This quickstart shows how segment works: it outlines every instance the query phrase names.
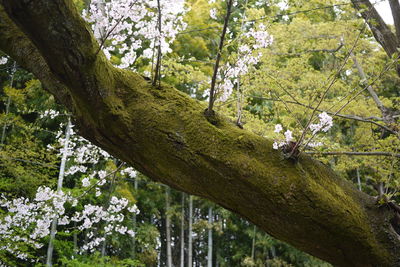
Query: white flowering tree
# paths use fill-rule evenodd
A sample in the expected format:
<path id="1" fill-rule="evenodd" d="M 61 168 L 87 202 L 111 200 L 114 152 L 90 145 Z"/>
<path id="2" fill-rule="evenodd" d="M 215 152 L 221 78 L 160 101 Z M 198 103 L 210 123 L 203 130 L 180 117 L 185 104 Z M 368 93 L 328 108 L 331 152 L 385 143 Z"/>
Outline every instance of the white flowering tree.
<path id="1" fill-rule="evenodd" d="M 102 51 L 104 37 L 99 43 L 89 30 L 89 25 L 83 20 L 70 0 L 36 0 L 28 2 L 21 0 L 2 0 L 0 8 L 0 48 L 21 65 L 36 75 L 47 89 L 62 103 L 74 113 L 77 126 L 84 137 L 153 179 L 189 193 L 205 197 L 247 218 L 266 232 L 299 248 L 336 265 L 349 266 L 397 266 L 400 260 L 397 252 L 400 247 L 398 230 L 398 207 L 393 203 L 379 208 L 375 199 L 357 190 L 350 184 L 339 177 L 327 166 L 300 152 L 293 160 L 285 158 L 281 150 L 273 150 L 273 141 L 253 134 L 236 126 L 217 114 L 211 119 L 204 116 L 205 104 L 194 100 L 165 84 L 155 87 L 135 72 L 114 68 Z M 329 128 L 331 121 L 325 114 L 320 114 L 318 123 L 311 118 L 300 139 L 305 141 L 310 127 L 312 136 Z M 90 216 L 105 211 L 88 205 L 88 213 L 78 213 L 75 220 L 83 220 L 83 225 L 90 225 L 98 220 Z M 288 128 L 285 132 L 286 141 L 292 140 L 292 133 Z M 97 36 L 103 36 L 108 30 L 101 28 Z M 115 200 L 116 205 L 121 209 L 125 202 Z M 98 245 L 102 241 L 101 236 L 93 245 Z M 117 231 L 128 232 L 118 226 Z M 280 132 L 282 127 L 277 126 L 276 131 Z"/>
<path id="2" fill-rule="evenodd" d="M 99 42 L 103 51 L 107 58 L 116 60 L 115 64 L 121 68 L 137 69 L 137 61 L 141 57 L 150 61 L 154 60 L 157 52 L 155 47 L 160 45 L 162 55 L 172 51 L 170 47 L 171 42 L 175 39 L 177 34 L 185 28 L 186 24 L 183 20 L 183 16 L 186 11 L 183 1 L 161 1 L 162 16 L 161 17 L 161 32 L 157 30 L 158 17 L 157 12 L 157 0 L 150 1 L 118 0 L 107 1 L 101 0 L 91 1 L 88 9 L 83 10 L 83 16 L 92 26 L 94 35 Z"/>
<path id="3" fill-rule="evenodd" d="M 20 264 L 29 264 L 43 261 L 43 255 L 39 250 L 48 246 L 47 265 L 52 265 L 54 240 L 61 237 L 55 233 L 60 232 L 65 236 L 78 235 L 86 242 L 80 242 L 76 252 L 80 254 L 88 252 L 100 251 L 102 247 L 106 248 L 106 240 L 113 236 L 128 237 L 128 241 L 136 236 L 132 228 L 131 217 L 139 212 L 135 204 L 130 202 L 125 198 L 115 194 L 115 187 L 126 178 L 135 178 L 137 173 L 133 168 L 122 166 L 116 167 L 108 153 L 75 134 L 72 125 L 68 124 L 68 138 L 62 133 L 65 123 L 61 123 L 59 131 L 56 135 L 56 144 L 48 146 L 48 152 L 57 154 L 63 158 L 57 190 L 53 190 L 49 187 L 39 187 L 34 198 L 30 199 L 23 197 L 13 199 L 1 194 L 0 208 L 4 212 L 0 216 L 1 233 L 0 242 L 0 259 L 9 265 Z M 55 110 L 45 110 L 40 116 L 40 120 L 53 120 L 57 117 L 64 117 L 60 119 L 65 121 L 65 116 Z M 62 187 L 63 178 L 75 182 L 74 188 Z M 108 244 L 108 250 L 119 249 Z"/>

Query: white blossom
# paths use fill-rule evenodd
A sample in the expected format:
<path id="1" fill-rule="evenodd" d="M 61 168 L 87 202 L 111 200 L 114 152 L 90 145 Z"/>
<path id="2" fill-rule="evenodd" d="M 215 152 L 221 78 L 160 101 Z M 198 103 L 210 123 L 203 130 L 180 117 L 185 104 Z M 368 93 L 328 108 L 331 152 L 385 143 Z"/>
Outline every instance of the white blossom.
<path id="1" fill-rule="evenodd" d="M 293 137 L 292 136 L 292 131 L 288 130 L 284 133 L 286 142 L 288 142 L 292 141 Z"/>
<path id="2" fill-rule="evenodd" d="M 234 64 L 227 64 L 220 67 L 220 72 L 217 76 L 218 80 L 221 80 L 217 87 L 217 91 L 219 92 L 219 101 L 225 102 L 233 92 L 234 87 L 239 81 L 239 77 L 247 74 L 252 67 L 259 63 L 260 58 L 261 60 L 262 53 L 259 49 L 265 48 L 270 45 L 273 41 L 273 37 L 269 35 L 264 24 L 258 25 L 258 30 L 255 30 L 254 27 L 250 28 L 242 37 L 246 39 L 249 44 L 243 44 L 238 47 L 238 53 L 236 61 Z"/>
<path id="3" fill-rule="evenodd" d="M 0 65 L 6 64 L 8 62 L 8 58 L 6 57 L 0 57 Z"/>
<path id="4" fill-rule="evenodd" d="M 311 124 L 310 126 L 310 130 L 311 130 L 313 134 L 315 134 L 320 131 L 327 132 L 333 125 L 333 120 L 331 116 L 329 116 L 326 112 L 322 112 L 324 113 L 319 114 L 319 118 L 320 122 L 317 124 Z"/>
<path id="5" fill-rule="evenodd" d="M 283 129 L 281 124 L 277 124 L 276 123 L 274 132 L 276 133 L 280 133 Z"/>
<path id="6" fill-rule="evenodd" d="M 90 186 L 90 181 L 89 177 L 86 177 L 82 179 L 82 185 L 83 187 L 87 187 Z"/>
<path id="7" fill-rule="evenodd" d="M 216 8 L 212 8 L 210 11 L 210 17 L 215 20 L 219 19 L 217 17 L 217 9 Z"/>
<path id="8" fill-rule="evenodd" d="M 172 52 L 170 45 L 176 37 L 177 33 L 186 28 L 186 24 L 183 20 L 183 16 L 187 10 L 183 0 L 169 0 L 161 1 L 162 16 L 161 27 L 161 35 L 158 30 L 157 7 L 157 1 L 153 0 L 144 2 L 133 0 L 113 0 L 109 2 L 105 2 L 101 0 L 92 0 L 88 10 L 84 10 L 82 15 L 91 24 L 96 38 L 101 42 L 107 36 L 109 41 L 103 45 L 103 50 L 108 59 L 114 53 L 122 55 L 119 67 L 124 68 L 132 67 L 139 56 L 146 58 L 152 58 L 153 54 L 152 48 L 157 44 L 161 43 L 161 50 L 163 54 Z M 144 45 L 141 40 L 150 40 L 148 47 L 143 47 Z M 142 55 L 138 54 L 138 51 L 145 49 Z"/>
<path id="9" fill-rule="evenodd" d="M 43 118 L 50 117 L 50 119 L 54 119 L 56 117 L 60 115 L 60 112 L 59 112 L 55 110 L 49 109 L 50 110 L 46 110 L 40 114 L 40 118 Z"/>

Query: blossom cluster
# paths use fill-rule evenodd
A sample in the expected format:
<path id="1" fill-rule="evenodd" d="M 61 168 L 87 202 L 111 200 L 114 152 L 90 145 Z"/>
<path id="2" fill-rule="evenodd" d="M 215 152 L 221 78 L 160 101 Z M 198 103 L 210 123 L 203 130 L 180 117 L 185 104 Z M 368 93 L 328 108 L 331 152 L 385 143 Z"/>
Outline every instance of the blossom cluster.
<path id="1" fill-rule="evenodd" d="M 139 211 L 136 205 L 129 205 L 128 199 L 112 196 L 107 207 L 88 204 L 84 205 L 82 211 L 77 211 L 71 216 L 67 214 L 65 204 L 67 203 L 76 208 L 78 199 L 73 197 L 71 193 L 57 192 L 48 187 L 39 187 L 36 194 L 35 198 L 31 200 L 23 197 L 9 200 L 3 196 L 0 202 L 0 207 L 8 212 L 4 216 L 0 217 L 0 250 L 7 251 L 15 255 L 20 259 L 28 259 L 28 254 L 21 251 L 25 251 L 19 248 L 21 243 L 35 249 L 43 247 L 43 238 L 50 234 L 50 229 L 53 219 L 57 219 L 59 225 L 68 225 L 74 222 L 78 230 L 91 230 L 88 235 L 88 243 L 80 249 L 83 251 L 87 250 L 91 251 L 99 245 L 99 241 L 104 240 L 104 237 L 94 236 L 93 229 L 100 228 L 102 222 L 106 223 L 103 231 L 105 236 L 117 233 L 124 235 L 134 236 L 133 230 L 125 226 L 125 217 L 124 213 L 134 214 L 138 214 Z"/>
<path id="2" fill-rule="evenodd" d="M 333 121 L 332 117 L 327 114 L 326 112 L 322 112 L 322 113 L 318 115 L 319 119 L 319 123 L 315 124 L 310 124 L 310 126 L 309 127 L 314 137 L 319 131 L 326 132 L 333 126 Z M 293 141 L 292 131 L 288 130 L 287 130 L 282 134 L 284 135 L 284 139 L 276 141 L 273 144 L 273 149 L 278 149 L 283 147 L 287 145 L 291 142 Z M 322 145 L 322 142 L 309 142 L 311 141 L 307 142 L 307 146 L 312 147 L 317 147 Z M 282 132 L 283 128 L 281 124 L 277 124 L 276 123 L 274 132 L 278 134 Z"/>
<path id="3" fill-rule="evenodd" d="M 218 85 L 217 89 L 220 94 L 219 99 L 220 101 L 225 102 L 232 93 L 234 88 L 235 84 L 239 83 L 239 77 L 244 75 L 248 73 L 252 67 L 256 65 L 262 57 L 262 53 L 259 49 L 265 48 L 272 44 L 273 38 L 266 30 L 266 26 L 263 24 L 258 25 L 258 31 L 251 27 L 247 32 L 243 34 L 243 38 L 246 39 L 246 44 L 239 45 L 237 57 L 233 64 L 228 63 L 220 68 L 220 72 L 218 76 L 222 81 Z"/>
<path id="4" fill-rule="evenodd" d="M 274 149 L 278 149 L 284 146 L 293 140 L 292 131 L 288 130 L 287 130 L 283 133 L 285 138 L 285 139 L 280 141 L 276 141 L 273 143 L 273 147 Z M 282 125 L 281 124 L 277 124 L 276 126 L 275 124 L 275 128 L 274 132 L 280 134 L 283 129 Z"/>
<path id="5" fill-rule="evenodd" d="M 8 62 L 8 58 L 6 57 L 0 57 L 0 65 L 6 64 Z"/>
<path id="6" fill-rule="evenodd" d="M 83 16 L 92 26 L 95 36 L 103 46 L 103 50 L 108 59 L 113 54 L 121 55 L 121 61 L 118 67 L 123 68 L 132 67 L 139 56 L 150 59 L 154 56 L 154 47 L 160 44 L 162 54 L 171 52 L 170 44 L 176 37 L 178 33 L 186 28 L 186 24 L 183 20 L 183 16 L 187 10 L 186 9 L 183 0 L 169 0 L 161 1 L 161 33 L 158 28 L 158 6 L 156 0 L 151 0 L 146 2 L 134 0 L 112 0 L 106 2 L 102 0 L 92 0 L 88 10 L 83 10 Z M 142 40 L 148 40 L 151 42 L 145 44 Z M 138 50 L 143 50 L 140 55 Z M 105 42 L 106 37 L 108 41 Z"/>
<path id="7" fill-rule="evenodd" d="M 45 118 L 50 117 L 48 118 L 53 119 L 60 115 L 60 112 L 55 110 L 49 109 L 50 110 L 46 110 L 40 114 L 40 118 Z"/>
<path id="8" fill-rule="evenodd" d="M 43 245 L 40 240 L 50 234 L 51 223 L 55 217 L 60 219 L 60 224 L 66 221 L 64 204 L 68 201 L 72 201 L 73 197 L 69 194 L 62 192 L 57 192 L 47 187 L 39 187 L 33 201 L 23 197 L 9 200 L 3 196 L 0 202 L 0 207 L 8 212 L 4 216 L 0 218 L 0 250 L 5 250 L 15 255 L 20 259 L 26 259 L 28 254 L 20 251 L 19 244 L 27 245 L 35 249 L 40 249 Z"/>
<path id="9" fill-rule="evenodd" d="M 333 120 L 331 116 L 330 116 L 325 112 L 322 113 L 318 115 L 319 119 L 320 122 L 316 124 L 310 124 L 310 130 L 311 130 L 313 134 L 315 134 L 320 131 L 325 132 L 327 132 L 333 125 Z"/>
<path id="10" fill-rule="evenodd" d="M 82 251 L 89 251 L 91 252 L 100 245 L 100 243 L 104 241 L 106 236 L 109 236 L 115 233 L 118 233 L 123 235 L 127 234 L 134 237 L 134 231 L 123 224 L 125 217 L 122 211 L 126 210 L 130 213 L 138 214 L 139 211 L 136 205 L 128 206 L 129 202 L 126 198 L 119 198 L 112 196 L 107 207 L 89 204 L 84 205 L 84 209 L 80 212 L 77 212 L 72 216 L 71 221 L 78 222 L 82 222 L 78 227 L 79 230 L 90 230 L 87 236 L 89 240 L 82 248 Z M 103 221 L 106 226 L 102 229 L 103 237 L 95 236 L 95 230 L 100 226 Z"/>
<path id="11" fill-rule="evenodd" d="M 115 233 L 133 236 L 134 232 L 126 226 L 127 219 L 124 214 L 139 214 L 137 206 L 129 204 L 128 199 L 112 196 L 103 206 L 79 203 L 84 201 L 83 196 L 73 197 L 71 192 L 55 191 L 48 187 L 39 187 L 33 199 L 23 198 L 8 199 L 3 196 L 0 200 L 0 208 L 6 212 L 0 215 L 0 250 L 9 252 L 20 259 L 29 260 L 29 255 L 26 251 L 26 246 L 34 250 L 43 247 L 44 238 L 50 234 L 50 230 L 53 220 L 57 220 L 57 224 L 61 226 L 76 227 L 79 231 L 90 230 L 85 246 L 81 248 L 81 252 L 87 250 L 91 251 L 97 247 L 105 240 L 105 236 Z M 112 159 L 109 154 L 75 133 L 72 123 L 69 128 L 70 138 L 65 152 L 64 147 L 66 140 L 61 129 L 56 136 L 58 144 L 47 149 L 55 150 L 57 146 L 62 148 L 58 150 L 59 157 L 66 152 L 68 160 L 65 176 L 79 174 L 83 177 L 82 182 L 83 187 L 87 187 L 93 184 L 91 180 L 96 179 L 95 196 L 99 197 L 110 173 L 102 169 L 94 168 L 97 164 Z M 128 167 L 120 170 L 121 175 L 126 175 L 132 178 L 138 174 L 133 168 Z M 60 112 L 49 110 L 44 112 L 45 116 L 54 116 Z"/>

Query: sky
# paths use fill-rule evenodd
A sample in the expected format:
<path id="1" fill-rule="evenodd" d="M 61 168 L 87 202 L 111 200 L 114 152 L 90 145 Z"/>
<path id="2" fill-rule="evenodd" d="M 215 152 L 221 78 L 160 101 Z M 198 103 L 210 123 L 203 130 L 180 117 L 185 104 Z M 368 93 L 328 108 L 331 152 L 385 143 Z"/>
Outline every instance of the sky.
<path id="1" fill-rule="evenodd" d="M 393 24 L 393 20 L 388 0 L 383 0 L 385 1 L 375 1 L 373 2 L 378 2 L 375 6 L 378 12 L 381 16 L 384 21 L 388 24 Z"/>

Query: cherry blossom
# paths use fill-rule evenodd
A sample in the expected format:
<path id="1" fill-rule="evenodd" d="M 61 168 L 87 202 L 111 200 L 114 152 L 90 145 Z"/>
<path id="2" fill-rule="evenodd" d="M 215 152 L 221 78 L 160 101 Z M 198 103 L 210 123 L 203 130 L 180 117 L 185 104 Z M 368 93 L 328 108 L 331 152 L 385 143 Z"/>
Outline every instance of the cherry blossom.
<path id="1" fill-rule="evenodd" d="M 8 62 L 8 58 L 6 57 L 0 57 L 0 65 L 6 64 Z"/>
<path id="2" fill-rule="evenodd" d="M 310 129 L 314 135 L 318 132 L 320 131 L 327 132 L 333 125 L 333 120 L 331 116 L 330 116 L 325 112 L 322 113 L 318 115 L 320 122 L 317 124 L 312 124 L 310 125 Z"/>
<path id="3" fill-rule="evenodd" d="M 113 0 L 106 2 L 99 0 L 92 0 L 88 10 L 83 11 L 83 17 L 91 24 L 95 36 L 99 41 L 106 56 L 110 59 L 113 54 L 122 55 L 120 62 L 116 64 L 122 68 L 134 67 L 137 58 L 141 56 L 150 60 L 154 56 L 153 48 L 160 43 L 162 54 L 171 52 L 170 45 L 176 37 L 179 32 L 186 28 L 186 24 L 183 20 L 183 16 L 187 11 L 183 0 L 171 0 L 161 1 L 161 10 L 162 14 L 161 19 L 161 34 L 157 28 L 157 1 L 151 0 L 146 2 L 135 0 Z M 151 41 L 145 47 L 142 40 L 147 40 Z M 138 52 L 140 49 L 144 50 L 142 54 Z M 104 42 L 107 37 L 108 42 Z"/>

